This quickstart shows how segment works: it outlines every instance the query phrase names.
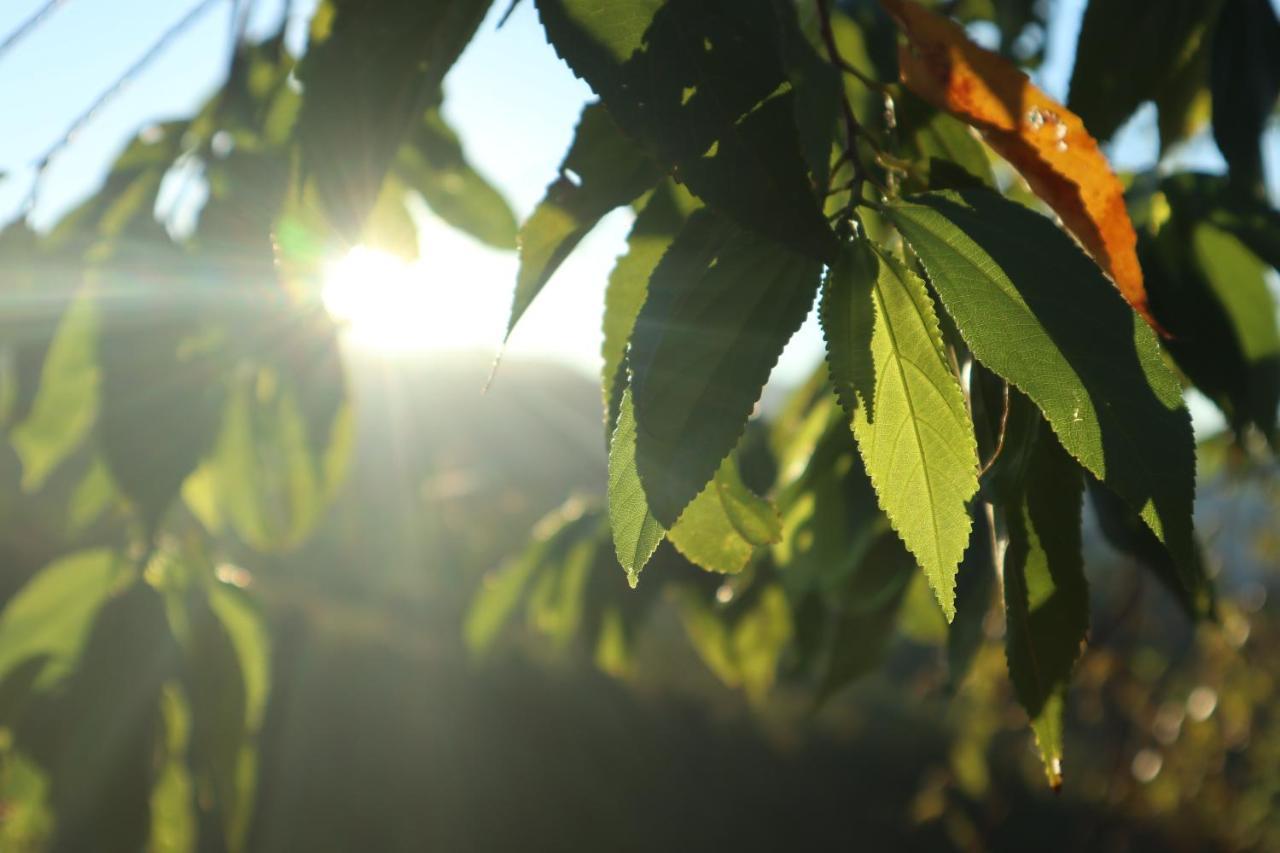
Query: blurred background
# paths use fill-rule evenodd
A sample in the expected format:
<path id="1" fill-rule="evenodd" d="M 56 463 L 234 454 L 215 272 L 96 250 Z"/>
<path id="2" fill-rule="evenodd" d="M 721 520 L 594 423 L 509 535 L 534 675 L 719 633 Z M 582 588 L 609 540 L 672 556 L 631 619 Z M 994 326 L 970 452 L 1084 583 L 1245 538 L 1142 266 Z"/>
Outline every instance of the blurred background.
<path id="1" fill-rule="evenodd" d="M 165 158 L 149 190 L 134 190 L 153 150 L 189 134 L 230 75 L 245 74 L 247 92 L 289 87 L 288 66 L 270 83 L 238 44 L 303 57 L 318 13 L 314 1 L 8 0 L 0 8 L 0 204 L 9 243 L 44 240 L 45 254 L 4 255 L 4 440 L 0 459 L 0 850 L 612 850 L 699 849 L 1280 850 L 1280 609 L 1280 475 L 1274 456 L 1241 453 L 1210 402 L 1190 391 L 1200 449 L 1197 522 L 1218 587 L 1221 621 L 1193 631 L 1178 602 L 1135 557 L 1109 546 L 1091 512 L 1085 527 L 1093 629 L 1069 703 L 1065 788 L 1050 791 L 1006 676 L 998 618 L 959 653 L 925 585 L 908 587 L 892 634 L 827 678 L 806 669 L 804 625 L 769 584 L 720 583 L 664 547 L 634 592 L 601 541 L 606 466 L 599 381 L 603 288 L 635 216 L 619 208 L 593 228 L 502 347 L 518 264 L 504 240 L 456 229 L 423 190 L 404 204 L 415 258 L 382 244 L 302 246 L 309 272 L 302 296 L 271 302 L 257 326 L 233 312 L 213 331 L 186 325 L 180 339 L 148 331 L 166 307 L 163 276 L 251 277 L 257 263 L 291 264 L 288 227 L 271 247 L 249 244 L 263 162 L 236 156 L 270 150 L 270 114 L 211 133 L 196 155 Z M 480 175 L 523 222 L 552 182 L 589 93 L 547 46 L 532 3 L 495 4 L 445 80 L 442 114 Z M 1144 105 L 1107 147 L 1120 172 L 1226 168 L 1207 127 L 1162 152 L 1154 106 Z M 1085 0 L 1037 3 L 1018 34 L 1040 86 L 1065 100 Z M 796 410 L 822 350 L 813 318 L 784 354 L 753 423 L 761 449 Z M 1273 116 L 1264 151 L 1270 199 L 1280 198 L 1280 145 Z M 180 259 L 156 260 L 157 234 L 197 246 Z M 973 15 L 974 38 L 1000 43 L 995 13 Z M 195 313 L 258 298 L 236 284 Z M 87 297 L 69 259 L 103 269 Z M 190 444 L 205 451 L 187 470 L 164 461 Z M 169 478 L 181 498 L 174 512 L 150 489 Z M 193 426 L 209 404 L 224 412 L 206 436 Z M 164 370 L 179 361 L 192 371 L 179 389 Z M 234 348 L 239 339 L 284 341 L 261 351 Z M 963 679 L 950 676 L 957 653 L 970 661 Z M 136 567 L 147 584 L 120 580 Z"/>

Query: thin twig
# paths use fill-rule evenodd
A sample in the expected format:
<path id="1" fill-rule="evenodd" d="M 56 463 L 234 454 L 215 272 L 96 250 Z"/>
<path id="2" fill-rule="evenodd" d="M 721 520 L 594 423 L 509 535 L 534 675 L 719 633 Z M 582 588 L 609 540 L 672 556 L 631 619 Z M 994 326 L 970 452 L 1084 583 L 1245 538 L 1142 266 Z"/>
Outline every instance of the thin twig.
<path id="1" fill-rule="evenodd" d="M 0 58 L 15 45 L 32 31 L 66 0 L 46 0 L 45 4 L 38 9 L 25 20 L 0 43 Z"/>
<path id="2" fill-rule="evenodd" d="M 41 156 L 35 163 L 36 173 L 31 187 L 23 204 L 22 213 L 27 216 L 36 207 L 40 186 L 52 161 L 73 141 L 75 136 L 94 118 L 104 105 L 126 88 L 169 44 L 195 22 L 202 14 L 222 0 L 201 0 L 180 19 L 168 28 L 151 47 L 108 87 L 81 113 L 74 119 L 63 134 Z"/>
<path id="3" fill-rule="evenodd" d="M 991 468 L 1001 454 L 1005 444 L 1011 405 L 1010 385 L 1006 380 L 1003 384 L 1003 395 L 1002 411 L 996 445 L 990 457 L 979 471 L 979 477 L 985 475 Z"/>

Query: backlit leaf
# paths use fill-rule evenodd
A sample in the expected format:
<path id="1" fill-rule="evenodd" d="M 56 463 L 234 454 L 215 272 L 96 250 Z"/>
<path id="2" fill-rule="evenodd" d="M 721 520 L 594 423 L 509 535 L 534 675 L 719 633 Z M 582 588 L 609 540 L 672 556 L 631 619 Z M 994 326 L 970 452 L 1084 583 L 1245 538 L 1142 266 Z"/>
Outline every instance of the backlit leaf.
<path id="1" fill-rule="evenodd" d="M 710 483 L 688 506 L 668 535 L 675 548 L 692 563 L 710 571 L 732 574 L 739 572 L 750 562 L 758 547 L 775 543 L 781 538 L 782 523 L 777 511 L 769 501 L 753 493 L 742 481 L 736 456 L 726 458 Z"/>
<path id="2" fill-rule="evenodd" d="M 795 120 L 796 106 L 780 48 L 779 28 L 794 23 L 775 14 L 771 0 L 612 0 L 537 0 L 541 20 L 556 51 L 600 96 L 623 131 L 641 143 L 655 160 L 705 202 L 744 225 L 818 259 L 829 259 L 836 247 L 834 235 L 825 223 L 808 177 Z"/>
<path id="3" fill-rule="evenodd" d="M 889 520 L 921 566 L 948 620 L 954 617 L 955 571 L 970 539 L 970 519 L 966 504 L 977 491 L 977 448 L 962 389 L 947 360 L 932 300 L 923 282 L 893 256 L 876 254 L 878 263 L 866 265 L 859 273 L 872 275 L 871 294 L 875 314 L 870 346 L 874 375 L 874 391 L 866 405 L 853 407 L 852 426 L 866 469 Z"/>
<path id="4" fill-rule="evenodd" d="M 1148 322 L 1152 322 L 1136 250 L 1136 236 L 1124 204 L 1122 187 L 1096 143 L 1079 118 L 1039 89 L 1007 59 L 975 45 L 958 25 L 909 0 L 882 0 L 910 40 L 899 51 L 901 77 L 906 86 L 930 103 L 953 114 L 978 129 L 988 144 L 1020 172 L 1036 194 L 1057 213 L 1065 226 L 1116 284 L 1125 298 Z"/>
<path id="5" fill-rule="evenodd" d="M 1130 311 L 1084 255 L 1047 218 L 992 193 L 975 190 L 967 193 L 931 193 L 885 207 L 885 212 L 920 259 L 938 295 L 978 360 L 1021 390 L 1042 410 L 1068 452 L 1123 496 L 1167 546 L 1190 579 L 1195 550 L 1191 519 L 1195 466 L 1193 435 L 1178 383 L 1165 366 L 1155 337 Z"/>
<path id="6" fill-rule="evenodd" d="M 665 529 L 650 512 L 648 504 L 636 467 L 636 428 L 630 390 L 624 390 L 616 426 L 610 445 L 609 458 L 608 497 L 609 519 L 618 560 L 626 572 L 628 580 L 632 587 L 636 586 L 640 572 L 651 557 L 665 534 Z"/>

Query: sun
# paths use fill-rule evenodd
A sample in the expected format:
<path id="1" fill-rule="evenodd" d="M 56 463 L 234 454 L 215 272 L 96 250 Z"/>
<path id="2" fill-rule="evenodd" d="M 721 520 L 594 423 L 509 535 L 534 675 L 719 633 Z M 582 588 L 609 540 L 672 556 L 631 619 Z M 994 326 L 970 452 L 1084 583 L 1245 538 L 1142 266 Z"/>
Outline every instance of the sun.
<path id="1" fill-rule="evenodd" d="M 475 262 L 464 253 L 440 254 L 411 263 L 393 254 L 359 245 L 329 264 L 325 271 L 322 300 L 327 311 L 343 325 L 348 343 L 366 349 L 403 352 L 442 350 L 494 349 L 501 340 L 501 312 L 505 309 L 493 288 L 478 288 L 463 272 Z"/>

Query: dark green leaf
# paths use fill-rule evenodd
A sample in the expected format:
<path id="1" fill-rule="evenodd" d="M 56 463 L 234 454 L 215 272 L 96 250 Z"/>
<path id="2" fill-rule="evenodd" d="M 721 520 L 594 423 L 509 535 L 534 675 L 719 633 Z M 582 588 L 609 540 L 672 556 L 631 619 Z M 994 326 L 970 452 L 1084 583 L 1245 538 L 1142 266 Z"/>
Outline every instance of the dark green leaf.
<path id="1" fill-rule="evenodd" d="M 896 99 L 897 131 L 910 160 L 920 169 L 909 174 L 905 185 L 908 190 L 943 189 L 965 189 L 983 186 L 996 187 L 990 160 L 984 147 L 969 127 L 955 118 L 930 106 L 905 90 Z"/>
<path id="2" fill-rule="evenodd" d="M 1063 712 L 1070 675 L 1086 637 L 1089 624 L 1089 602 L 1081 555 L 1081 471 L 1048 430 L 1042 430 L 1028 471 L 1023 498 L 1007 507 L 1009 542 L 1004 558 L 1005 602 L 1007 624 L 1006 651 L 1010 675 L 1019 701 L 1028 712 L 1050 783 L 1056 788 L 1062 784 Z"/>
<path id="3" fill-rule="evenodd" d="M 440 0 L 426 4 L 409 0 L 338 0 L 325 38 L 313 42 L 297 70 L 305 91 L 297 128 L 305 167 L 318 186 L 319 196 L 333 225 L 351 244 L 359 241 L 366 218 L 380 192 L 384 177 L 408 133 L 437 99 L 444 76 L 480 24 L 491 0 Z"/>
<path id="4" fill-rule="evenodd" d="M 816 295 L 821 265 L 800 254 L 737 227 L 707 210 L 692 216 L 653 273 L 646 301 L 636 322 L 629 358 L 637 427 L 636 464 L 652 514 L 665 526 L 672 526 L 686 505 L 700 492 L 735 445 L 771 371 L 787 341 L 803 323 Z"/>
<path id="5" fill-rule="evenodd" d="M 876 375 L 872 352 L 872 340 L 876 317 L 873 293 L 880 270 L 880 261 L 867 239 L 857 239 L 843 246 L 837 261 L 829 271 L 822 291 L 820 318 L 827 351 L 827 362 L 832 386 L 841 405 L 850 415 L 860 407 L 869 417 L 873 404 Z"/>
<path id="6" fill-rule="evenodd" d="M 821 260 L 832 256 L 836 247 L 808 180 L 795 121 L 794 98 L 781 54 L 778 28 L 789 23 L 775 15 L 771 0 L 678 0 L 662 3 L 651 0 L 539 0 L 537 5 L 550 40 L 575 73 L 585 79 L 602 98 L 621 128 L 647 148 L 653 157 L 707 203 L 745 225 Z"/>
<path id="7" fill-rule="evenodd" d="M 991 608 L 996 582 L 996 568 L 994 562 L 992 534 L 985 503 L 976 501 L 971 509 L 973 524 L 970 541 L 957 571 L 956 586 L 956 615 L 947 632 L 948 682 L 954 690 L 963 680 L 986 637 L 986 620 Z"/>
<path id="8" fill-rule="evenodd" d="M 661 178 L 657 168 L 639 148 L 621 132 L 604 106 L 595 102 L 584 109 L 572 144 L 556 181 L 549 186 L 543 199 L 519 231 L 520 267 L 508 327 L 508 335 L 558 267 L 605 214 L 632 201 L 654 185 Z"/>
<path id="9" fill-rule="evenodd" d="M 715 476 L 685 510 L 676 525 L 670 530 L 668 537 L 677 550 L 692 563 L 710 571 L 732 574 L 742 571 L 752 559 L 758 547 L 776 543 L 782 537 L 781 520 L 772 503 L 750 491 L 742 481 L 735 454 L 724 460 Z"/>
<path id="10" fill-rule="evenodd" d="M 1214 37 L 1210 77 L 1213 102 L 1213 129 L 1215 141 L 1229 164 L 1232 180 L 1242 188 L 1253 190 L 1262 180 L 1262 153 L 1260 136 L 1280 94 L 1280 21 L 1270 0 L 1231 0 L 1223 7 Z"/>
<path id="11" fill-rule="evenodd" d="M 1191 585 L 1195 548 L 1191 517 L 1195 468 L 1193 435 L 1178 383 L 1165 366 L 1153 333 L 1131 310 L 1098 269 L 1050 220 L 993 193 L 932 193 L 886 207 L 886 213 L 917 254 L 950 315 L 978 360 L 1028 395 L 1044 413 L 1067 451 L 1126 498 L 1167 546 Z"/>
<path id="12" fill-rule="evenodd" d="M 1172 79 L 1195 61 L 1198 45 L 1207 36 L 1223 0 L 1091 0 L 1086 10 L 1076 51 L 1076 61 L 1071 80 L 1068 108 L 1081 117 L 1090 133 L 1100 140 L 1108 140 L 1142 102 L 1160 97 L 1168 88 Z"/>

